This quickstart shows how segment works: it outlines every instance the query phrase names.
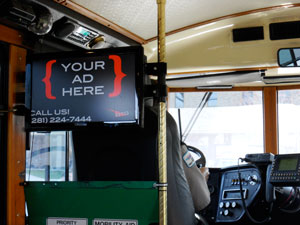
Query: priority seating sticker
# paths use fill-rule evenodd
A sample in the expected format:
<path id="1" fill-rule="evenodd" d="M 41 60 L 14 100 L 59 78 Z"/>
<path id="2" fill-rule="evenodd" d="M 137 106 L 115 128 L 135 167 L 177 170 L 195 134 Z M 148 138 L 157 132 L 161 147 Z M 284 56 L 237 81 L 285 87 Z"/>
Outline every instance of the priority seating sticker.
<path id="1" fill-rule="evenodd" d="M 123 220 L 107 219 L 94 219 L 93 221 L 93 225 L 138 225 L 138 221 L 136 220 Z"/>
<path id="2" fill-rule="evenodd" d="M 88 219 L 84 218 L 47 218 L 47 225 L 88 225 Z"/>

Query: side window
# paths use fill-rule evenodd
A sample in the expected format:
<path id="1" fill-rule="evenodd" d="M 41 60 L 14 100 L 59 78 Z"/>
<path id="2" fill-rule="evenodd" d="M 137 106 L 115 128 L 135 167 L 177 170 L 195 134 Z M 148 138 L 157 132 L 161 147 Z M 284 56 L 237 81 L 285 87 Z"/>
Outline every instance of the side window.
<path id="1" fill-rule="evenodd" d="M 74 156 L 74 154 L 70 132 L 64 131 L 57 131 L 55 132 L 30 132 L 30 144 L 29 142 L 30 149 L 26 151 L 26 181 L 67 181 L 76 179 Z"/>
<path id="2" fill-rule="evenodd" d="M 278 117 L 279 149 L 279 153 L 282 154 L 296 153 L 300 153 L 300 125 L 299 127 L 300 121 L 300 90 L 278 90 Z"/>
<path id="3" fill-rule="evenodd" d="M 183 93 L 183 102 L 181 107 L 177 107 L 175 96 L 178 96 L 178 93 L 169 93 L 169 111 L 178 123 L 178 108 L 180 108 L 182 137 L 183 141 L 188 145 L 194 146 L 199 149 L 204 153 L 208 167 L 223 167 L 231 165 L 236 165 L 239 157 L 243 157 L 248 153 L 264 153 L 263 132 L 263 116 L 262 91 L 233 91 L 231 92 L 214 92 L 210 93 L 198 92 L 187 92 Z"/>
<path id="4" fill-rule="evenodd" d="M 175 107 L 178 108 L 182 108 L 184 104 L 184 93 L 177 92 L 176 94 L 175 92 Z"/>

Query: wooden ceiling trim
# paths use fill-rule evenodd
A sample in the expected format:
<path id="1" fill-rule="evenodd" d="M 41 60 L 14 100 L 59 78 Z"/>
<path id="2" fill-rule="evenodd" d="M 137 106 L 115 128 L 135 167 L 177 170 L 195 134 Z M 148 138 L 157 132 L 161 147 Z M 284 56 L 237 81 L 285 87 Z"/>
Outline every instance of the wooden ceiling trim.
<path id="1" fill-rule="evenodd" d="M 289 85 L 279 86 L 278 85 L 277 90 L 289 90 L 300 89 L 300 85 L 298 84 L 293 84 Z"/>
<path id="2" fill-rule="evenodd" d="M 78 13 L 87 17 L 92 20 L 105 26 L 129 38 L 141 44 L 146 44 L 146 40 L 139 36 L 114 23 L 84 7 L 70 0 L 52 0 L 59 4 L 64 6 Z"/>

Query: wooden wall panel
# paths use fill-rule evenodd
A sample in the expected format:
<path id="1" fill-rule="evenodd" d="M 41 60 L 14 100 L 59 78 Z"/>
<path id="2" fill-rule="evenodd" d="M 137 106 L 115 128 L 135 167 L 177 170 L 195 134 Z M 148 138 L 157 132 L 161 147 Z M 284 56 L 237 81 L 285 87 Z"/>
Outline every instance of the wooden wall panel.
<path id="1" fill-rule="evenodd" d="M 27 49 L 33 49 L 34 43 L 35 43 L 35 39 L 33 35 L 29 35 L 29 33 L 26 34 L 22 32 L 11 28 L 4 25 L 0 24 L 0 41 L 15 45 L 23 47 Z"/>
<path id="2" fill-rule="evenodd" d="M 8 115 L 8 125 L 7 160 L 7 225 L 25 225 L 25 200 L 23 187 L 19 184 L 24 181 L 24 177 L 25 167 L 25 140 L 26 138 L 24 130 L 25 123 L 24 116 L 16 116 L 11 111 Z M 8 106 L 10 110 L 17 102 L 17 83 L 20 79 L 20 76 L 24 76 L 26 63 L 26 50 L 22 48 L 11 45 L 10 47 L 9 64 L 9 78 L 8 95 L 9 93 Z"/>
<path id="3" fill-rule="evenodd" d="M 12 43 L 16 45 L 22 45 L 23 41 L 23 34 L 20 32 L 16 30 L 10 28 L 6 26 L 0 24 L 1 35 L 0 36 L 0 41 L 2 41 L 8 43 Z"/>
<path id="4" fill-rule="evenodd" d="M 265 86 L 263 96 L 264 94 L 264 136 L 265 152 L 276 154 L 278 154 L 278 132 L 277 101 L 277 91 L 276 87 L 266 87 Z"/>

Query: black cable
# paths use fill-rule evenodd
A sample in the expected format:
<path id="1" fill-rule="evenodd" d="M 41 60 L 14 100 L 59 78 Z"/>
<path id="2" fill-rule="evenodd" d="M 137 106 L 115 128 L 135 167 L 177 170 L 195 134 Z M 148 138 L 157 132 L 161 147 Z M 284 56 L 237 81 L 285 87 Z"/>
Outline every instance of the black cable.
<path id="1" fill-rule="evenodd" d="M 293 189 L 290 190 L 292 191 L 294 189 L 294 199 L 289 201 L 289 204 L 284 206 L 284 207 L 285 208 L 280 208 L 280 210 L 286 213 L 298 213 L 296 212 L 300 211 L 300 202 L 297 208 L 295 209 L 290 210 L 286 209 L 283 209 L 286 208 L 287 208 L 293 204 L 298 199 L 299 201 L 300 197 L 300 192 L 298 188 L 299 187 L 293 187 Z"/>
<path id="2" fill-rule="evenodd" d="M 290 206 L 294 200 L 291 200 L 293 192 L 294 189 L 291 189 L 289 194 L 287 198 L 288 199 L 284 199 L 286 200 L 280 205 L 280 208 L 286 208 Z M 294 194 L 295 196 L 295 191 Z"/>
<path id="3" fill-rule="evenodd" d="M 271 217 L 269 216 L 261 221 L 254 219 L 250 214 L 247 208 L 243 194 L 242 185 L 241 173 L 240 172 L 239 161 L 240 159 L 243 163 L 244 159 L 243 158 L 239 158 L 238 161 L 238 173 L 239 185 L 243 209 L 244 209 L 247 216 L 253 223 L 255 223 L 259 224 L 269 222 L 271 219 Z M 261 177 L 260 171 L 258 167 L 254 164 L 252 164 L 250 165 L 257 169 L 258 174 L 259 172 L 259 177 Z M 271 213 L 272 209 L 272 203 L 270 206 L 269 214 Z"/>

